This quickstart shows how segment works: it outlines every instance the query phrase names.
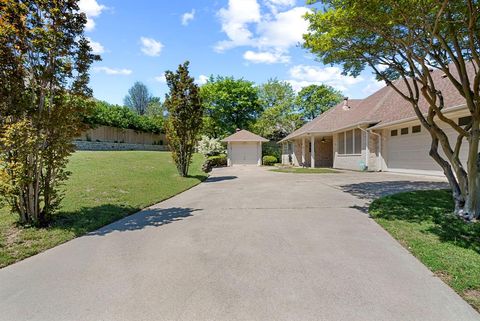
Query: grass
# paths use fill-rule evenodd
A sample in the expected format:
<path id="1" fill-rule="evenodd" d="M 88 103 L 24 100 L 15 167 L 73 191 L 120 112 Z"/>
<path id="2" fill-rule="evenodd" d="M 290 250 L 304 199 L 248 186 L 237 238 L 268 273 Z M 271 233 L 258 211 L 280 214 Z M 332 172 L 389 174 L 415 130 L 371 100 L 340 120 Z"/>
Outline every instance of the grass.
<path id="1" fill-rule="evenodd" d="M 440 190 L 434 191 L 421 191 L 402 193 L 381 198 L 372 203 L 369 210 L 372 217 L 406 248 L 433 272 L 440 277 L 476 309 L 480 312 L 480 223 L 466 223 L 453 215 L 453 203 L 450 191 Z"/>
<path id="2" fill-rule="evenodd" d="M 183 191 L 201 182 L 207 177 L 201 170 L 203 156 L 195 155 L 190 172 L 191 177 L 183 178 L 178 175 L 169 152 L 153 152 L 127 151 L 125 152 L 78 152 L 72 155 L 68 168 L 73 173 L 64 187 L 65 195 L 60 211 L 54 215 L 51 225 L 46 228 L 22 227 L 17 224 L 17 216 L 13 214 L 6 208 L 0 208 L 0 268 L 38 253 L 103 226 Z"/>
<path id="3" fill-rule="evenodd" d="M 335 173 L 339 173 L 339 172 L 329 168 L 310 168 L 292 167 L 289 167 L 285 168 L 279 168 L 273 169 L 270 171 L 277 172 L 285 173 L 306 174 L 322 174 Z"/>

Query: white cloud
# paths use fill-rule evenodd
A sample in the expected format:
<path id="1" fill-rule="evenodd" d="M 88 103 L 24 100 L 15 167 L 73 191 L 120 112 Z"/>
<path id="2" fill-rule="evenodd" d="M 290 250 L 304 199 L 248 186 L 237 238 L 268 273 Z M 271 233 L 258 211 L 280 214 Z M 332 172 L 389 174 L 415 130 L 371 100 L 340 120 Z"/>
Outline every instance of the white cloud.
<path id="1" fill-rule="evenodd" d="M 162 83 L 166 83 L 166 81 L 165 74 L 161 74 L 160 76 L 157 76 L 153 78 L 158 82 Z"/>
<path id="2" fill-rule="evenodd" d="M 229 0 L 228 7 L 220 9 L 218 15 L 222 24 L 222 30 L 226 35 L 228 39 L 218 42 L 215 47 L 216 52 L 222 52 L 231 48 L 244 46 L 256 49 L 256 51 L 250 50 L 244 53 L 244 58 L 251 62 L 260 63 L 272 63 L 276 62 L 289 63 L 289 49 L 303 41 L 302 37 L 307 31 L 308 27 L 308 23 L 303 17 L 310 9 L 303 7 L 296 7 L 281 11 L 276 9 L 293 6 L 297 2 L 290 0 L 267 0 L 263 2 L 269 7 L 276 8 L 270 13 L 261 14 L 260 6 L 257 0 Z"/>
<path id="3" fill-rule="evenodd" d="M 223 8 L 219 10 L 218 15 L 220 18 L 222 25 L 222 31 L 225 32 L 229 40 L 221 41 L 215 46 L 215 50 L 219 52 L 238 46 L 247 45 L 252 45 L 252 33 L 247 26 L 252 23 L 257 23 L 261 21 L 260 6 L 256 0 L 229 0 L 227 9 Z"/>
<path id="4" fill-rule="evenodd" d="M 164 46 L 162 43 L 152 38 L 142 37 L 140 39 L 142 45 L 141 50 L 143 53 L 149 56 L 159 56 Z"/>
<path id="5" fill-rule="evenodd" d="M 105 6 L 98 3 L 97 0 L 79 0 L 78 4 L 80 11 L 84 13 L 87 17 L 87 22 L 85 27 L 86 31 L 92 31 L 95 27 L 95 23 L 94 18 L 98 17 L 106 8 Z"/>
<path id="6" fill-rule="evenodd" d="M 128 69 L 118 69 L 107 67 L 96 67 L 95 66 L 94 71 L 99 73 L 102 72 L 108 75 L 130 75 L 132 72 L 132 70 Z"/>
<path id="7" fill-rule="evenodd" d="M 187 26 L 190 22 L 191 21 L 195 18 L 195 9 L 191 9 L 193 10 L 191 12 L 187 12 L 183 14 L 181 18 L 181 22 L 183 26 Z"/>
<path id="8" fill-rule="evenodd" d="M 303 34 L 307 32 L 308 28 L 308 22 L 303 17 L 310 9 L 303 7 L 296 7 L 296 8 L 276 14 L 273 19 L 262 21 L 258 26 L 258 30 L 259 36 L 257 40 L 257 45 L 260 47 L 272 47 L 285 50 L 302 42 L 303 42 Z"/>
<path id="9" fill-rule="evenodd" d="M 285 55 L 281 52 L 256 52 L 249 50 L 244 53 L 243 58 L 248 61 L 256 64 L 261 63 L 271 64 L 278 63 L 286 63 L 290 62 L 290 57 L 286 55 Z"/>
<path id="10" fill-rule="evenodd" d="M 199 85 L 203 85 L 203 84 L 207 83 L 207 82 L 209 78 L 209 77 L 205 75 L 201 75 L 199 76 L 197 81 Z"/>
<path id="11" fill-rule="evenodd" d="M 101 54 L 105 52 L 105 49 L 101 43 L 94 41 L 91 39 L 87 37 L 87 39 L 89 42 L 90 46 L 92 49 L 92 53 L 95 54 Z"/>
<path id="12" fill-rule="evenodd" d="M 375 78 L 373 77 L 369 79 L 369 83 L 367 85 L 362 91 L 364 94 L 369 95 L 370 95 L 377 91 L 386 85 L 384 81 L 379 81 Z"/>
<path id="13" fill-rule="evenodd" d="M 297 92 L 303 87 L 313 84 L 324 84 L 329 85 L 341 91 L 346 91 L 351 86 L 364 81 L 362 77 L 355 78 L 351 76 L 346 76 L 341 74 L 341 69 L 337 67 L 324 67 L 304 65 L 295 65 L 288 72 L 293 79 L 287 80 Z"/>

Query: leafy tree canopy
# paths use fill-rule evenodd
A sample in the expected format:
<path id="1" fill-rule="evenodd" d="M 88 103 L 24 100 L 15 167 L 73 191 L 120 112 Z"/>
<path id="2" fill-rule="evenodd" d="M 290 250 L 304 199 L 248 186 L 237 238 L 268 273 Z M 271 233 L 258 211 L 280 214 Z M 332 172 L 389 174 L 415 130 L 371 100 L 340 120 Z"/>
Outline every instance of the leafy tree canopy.
<path id="1" fill-rule="evenodd" d="M 478 154 L 480 133 L 480 5 L 478 1 L 392 0 L 327 0 L 321 1 L 309 0 L 310 4 L 321 3 L 323 8 L 305 16 L 309 23 L 309 31 L 304 37 L 305 41 L 304 45 L 325 64 L 341 64 L 346 74 L 357 76 L 368 66 L 373 69 L 378 79 L 383 80 L 399 95 L 410 103 L 420 122 L 430 135 L 432 142 L 429 154 L 443 170 L 450 184 L 455 202 L 455 212 L 460 216 L 470 220 L 480 218 L 480 163 Z M 446 107 L 443 92 L 432 75 L 433 70 L 438 70 L 455 91 L 465 99 L 465 103 L 472 120 L 465 127 L 461 126 L 444 111 Z M 463 142 L 468 143 L 468 162 L 463 161 L 459 156 Z M 456 134 L 456 139 L 448 139 L 444 126 Z M 420 102 L 428 107 L 428 112 L 421 108 Z"/>
<path id="2" fill-rule="evenodd" d="M 283 138 L 287 135 L 295 130 L 303 124 L 301 117 L 302 115 L 296 111 L 296 94 L 289 83 L 275 79 L 271 79 L 259 86 L 259 99 L 261 107 L 263 111 L 253 127 L 254 132 L 268 139 L 277 141 Z"/>
<path id="3" fill-rule="evenodd" d="M 305 120 L 312 120 L 324 112 L 338 104 L 342 99 L 342 93 L 330 86 L 322 84 L 323 85 L 310 85 L 306 87 L 302 88 L 298 94 L 297 100 L 297 104 L 300 112 Z"/>
<path id="4" fill-rule="evenodd" d="M 258 95 L 258 90 L 252 82 L 242 79 L 235 79 L 232 77 L 227 77 L 217 76 L 216 78 L 210 77 L 209 81 L 201 87 L 201 95 L 205 111 L 205 121 L 204 132 L 207 136 L 214 137 L 221 137 L 235 132 L 236 128 L 245 129 L 250 128 L 262 110 Z"/>

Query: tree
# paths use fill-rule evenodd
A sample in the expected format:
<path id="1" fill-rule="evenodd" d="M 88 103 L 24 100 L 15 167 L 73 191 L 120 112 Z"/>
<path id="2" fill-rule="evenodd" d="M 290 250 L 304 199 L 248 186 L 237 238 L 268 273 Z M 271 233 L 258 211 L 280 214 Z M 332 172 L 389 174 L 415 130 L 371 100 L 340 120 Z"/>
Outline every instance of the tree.
<path id="1" fill-rule="evenodd" d="M 84 36 L 83 31 L 87 20 L 85 15 L 80 13 L 77 1 L 23 1 L 3 0 L 0 5 L 0 193 L 19 216 L 19 222 L 45 226 L 51 215 L 58 207 L 62 198 L 59 186 L 70 175 L 66 169 L 69 155 L 73 152 L 73 138 L 77 136 L 82 128 L 81 117 L 91 106 L 93 101 L 87 99 L 92 93 L 88 87 L 89 77 L 88 71 L 91 63 L 100 57 L 92 55 L 88 40 Z"/>
<path id="2" fill-rule="evenodd" d="M 153 98 L 149 92 L 148 88 L 143 83 L 139 82 L 135 82 L 133 86 L 129 89 L 128 94 L 124 99 L 124 104 L 128 107 L 136 111 L 140 115 L 146 114 L 149 105 L 152 101 Z"/>
<path id="3" fill-rule="evenodd" d="M 198 86 L 194 83 L 194 79 L 190 77 L 188 67 L 190 62 L 186 61 L 183 65 L 179 65 L 177 72 L 167 71 L 165 75 L 169 89 L 169 94 L 166 95 L 165 106 L 168 112 L 168 117 L 166 123 L 166 133 L 169 145 L 176 165 L 179 173 L 183 177 L 188 176 L 189 167 L 191 160 L 202 124 L 203 108 L 200 97 Z"/>
<path id="4" fill-rule="evenodd" d="M 417 1 L 413 0 L 403 1 L 390 0 L 384 1 L 349 0 L 343 1 L 321 1 L 327 10 L 307 14 L 306 19 L 310 22 L 309 33 L 304 35 L 305 45 L 325 63 L 343 64 L 344 72 L 357 77 L 366 66 L 370 66 L 379 80 L 383 80 L 411 105 L 422 125 L 429 133 L 431 137 L 430 155 L 442 168 L 451 186 L 455 205 L 455 213 L 468 220 L 478 219 L 480 215 L 479 139 L 480 133 L 480 97 L 479 93 L 480 81 L 480 7 L 478 1 Z M 444 112 L 444 100 L 446 93 L 437 87 L 432 75 L 432 70 L 439 70 L 465 100 L 465 104 L 471 116 L 471 122 L 464 127 L 459 125 Z M 464 140 L 468 145 L 468 159 L 465 165 L 458 156 Z M 456 133 L 457 138 L 451 142 L 441 125 L 445 125 Z M 426 114 L 422 107 L 423 103 L 427 107 Z"/>
<path id="5" fill-rule="evenodd" d="M 145 114 L 150 117 L 156 117 L 163 118 L 165 113 L 165 109 L 163 104 L 160 99 L 160 97 L 151 97 L 151 98 L 147 106 L 146 112 Z"/>
<path id="6" fill-rule="evenodd" d="M 209 81 L 201 87 L 201 95 L 205 110 L 205 124 L 204 133 L 208 136 L 216 138 L 221 137 L 234 132 L 237 128 L 244 129 L 250 128 L 262 110 L 258 98 L 258 91 L 252 82 L 241 79 L 235 79 L 232 77 L 224 77 L 218 76 L 215 78 L 211 77 Z"/>
<path id="7" fill-rule="evenodd" d="M 268 139 L 277 141 L 281 139 L 298 128 L 303 124 L 300 113 L 296 112 L 296 106 L 295 104 L 296 96 L 295 92 L 289 83 L 275 79 L 271 79 L 259 87 L 259 102 L 263 111 L 253 127 L 253 130 L 258 134 Z"/>
<path id="8" fill-rule="evenodd" d="M 305 120 L 312 120 L 324 112 L 338 104 L 342 99 L 342 93 L 330 86 L 322 84 L 323 85 L 310 85 L 301 89 L 299 93 L 298 92 L 297 104 L 302 115 Z"/>

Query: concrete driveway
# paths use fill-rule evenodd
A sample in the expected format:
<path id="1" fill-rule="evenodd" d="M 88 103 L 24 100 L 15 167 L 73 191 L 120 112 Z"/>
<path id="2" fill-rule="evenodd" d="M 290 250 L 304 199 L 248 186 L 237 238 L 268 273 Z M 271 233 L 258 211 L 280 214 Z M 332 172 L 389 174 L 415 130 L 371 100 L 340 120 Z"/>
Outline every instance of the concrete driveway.
<path id="1" fill-rule="evenodd" d="M 216 170 L 208 181 L 176 197 L 106 227 L 87 236 L 79 238 L 21 262 L 0 270 L 0 320 L 103 320 L 250 320 L 266 321 L 271 320 L 355 320 L 374 321 L 378 320 L 421 321 L 480 320 L 479 316 L 472 308 L 413 257 L 362 211 L 371 198 L 405 189 L 443 187 L 445 182 L 431 178 L 375 173 L 351 173 L 312 175 L 276 173 L 260 168 L 246 166 Z"/>

